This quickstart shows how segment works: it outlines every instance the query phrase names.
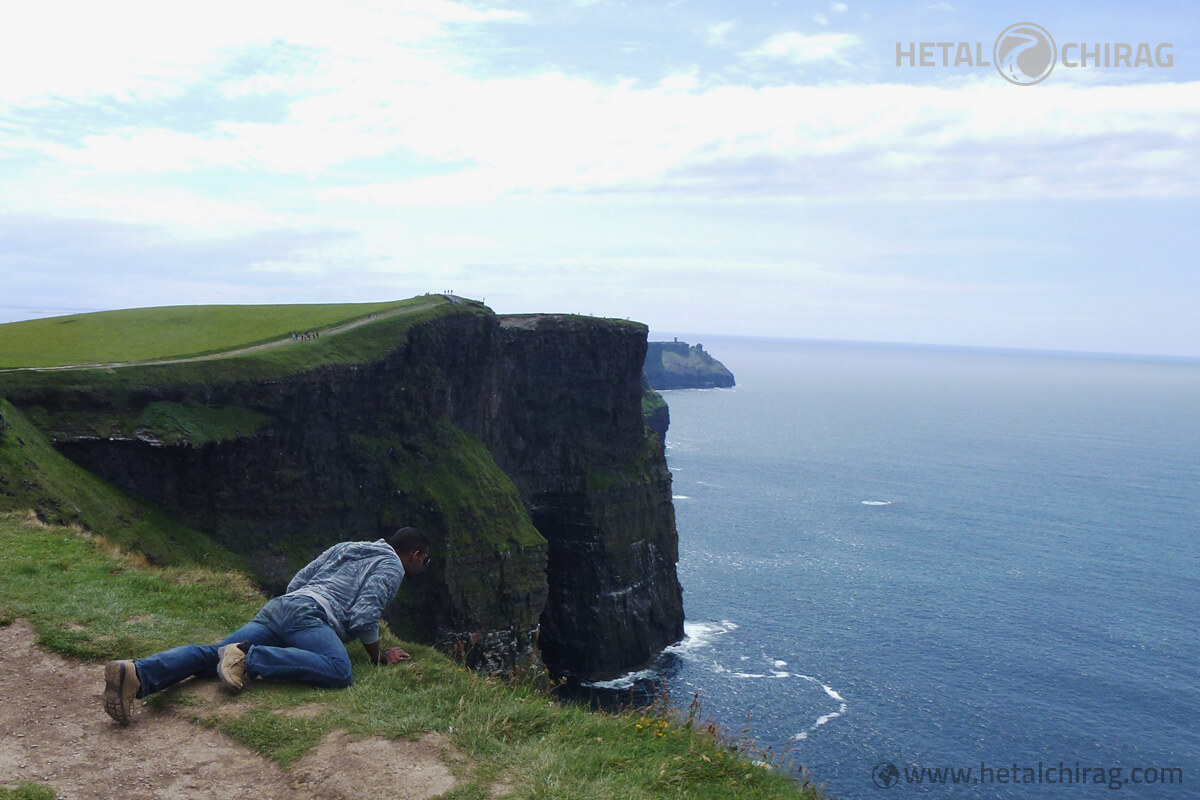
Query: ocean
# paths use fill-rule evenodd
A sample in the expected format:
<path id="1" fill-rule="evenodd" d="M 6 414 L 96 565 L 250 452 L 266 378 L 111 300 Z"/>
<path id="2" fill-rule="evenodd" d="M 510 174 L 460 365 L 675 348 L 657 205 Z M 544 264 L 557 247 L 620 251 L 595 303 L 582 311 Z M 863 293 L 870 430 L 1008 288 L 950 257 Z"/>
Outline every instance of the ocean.
<path id="1" fill-rule="evenodd" d="M 711 338 L 702 343 L 737 375 L 736 389 L 663 392 L 671 412 L 667 460 L 673 474 L 688 636 L 648 671 L 599 687 L 618 695 L 664 687 L 675 704 L 685 707 L 697 693 L 702 713 L 806 769 L 834 798 L 1092 798 L 1127 792 L 1139 797 L 1197 798 L 1200 790 L 1200 362 L 879 345 Z"/>

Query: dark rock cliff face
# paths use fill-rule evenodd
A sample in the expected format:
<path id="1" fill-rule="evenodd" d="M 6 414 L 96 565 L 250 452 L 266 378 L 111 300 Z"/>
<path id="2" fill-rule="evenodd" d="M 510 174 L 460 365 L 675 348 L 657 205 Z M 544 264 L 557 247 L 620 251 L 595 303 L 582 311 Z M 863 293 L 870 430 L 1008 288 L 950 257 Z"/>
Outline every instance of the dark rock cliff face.
<path id="1" fill-rule="evenodd" d="M 611 676 L 645 665 L 666 645 L 683 638 L 682 592 L 676 576 L 678 545 L 671 495 L 671 477 L 666 467 L 662 439 L 644 428 L 641 401 L 641 373 L 646 335 L 643 326 L 553 317 L 505 317 L 503 359 L 509 378 L 502 385 L 503 424 L 493 442 L 497 460 L 526 496 L 534 523 L 549 543 L 548 602 L 542 617 L 541 642 L 544 661 L 561 674 L 582 677 Z M 604 388 L 622 386 L 619 393 Z"/>
<path id="2" fill-rule="evenodd" d="M 639 667 L 683 634 L 681 593 L 675 572 L 677 541 L 661 438 L 642 426 L 640 375 L 647 331 L 642 326 L 591 319 L 542 317 L 501 320 L 486 311 L 467 309 L 411 328 L 404 343 L 378 362 L 359 366 L 331 366 L 274 380 L 205 384 L 141 384 L 132 376 L 117 397 L 101 390 L 47 391 L 12 399 L 56 439 L 61 453 L 125 490 L 151 501 L 245 557 L 269 588 L 280 591 L 294 570 L 336 540 L 379 537 L 406 523 L 421 527 L 434 539 L 434 567 L 402 589 L 389 620 L 398 633 L 462 653 L 471 665 L 506 669 L 529 657 L 536 643 L 554 673 L 582 677 L 606 676 Z M 149 407 L 190 431 L 235 417 L 243 427 L 207 437 L 165 434 L 151 426 L 138 428 L 135 436 L 95 434 L 97 414 L 146 420 Z M 89 433 L 81 434 L 74 420 L 87 417 Z"/>

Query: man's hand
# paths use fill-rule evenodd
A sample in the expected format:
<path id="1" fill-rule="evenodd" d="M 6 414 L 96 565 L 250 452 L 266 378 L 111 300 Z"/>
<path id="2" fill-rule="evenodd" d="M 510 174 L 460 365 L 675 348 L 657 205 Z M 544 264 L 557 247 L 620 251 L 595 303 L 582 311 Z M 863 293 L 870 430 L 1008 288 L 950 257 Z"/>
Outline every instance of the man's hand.
<path id="1" fill-rule="evenodd" d="M 388 665 L 403 661 L 409 661 L 411 656 L 399 647 L 393 647 L 381 653 L 379 643 L 375 643 L 363 645 L 372 663 L 379 665 Z"/>
<path id="2" fill-rule="evenodd" d="M 407 661 L 412 658 L 409 654 L 399 647 L 393 647 L 384 652 L 381 663 L 384 665 L 390 665 L 398 662 Z"/>

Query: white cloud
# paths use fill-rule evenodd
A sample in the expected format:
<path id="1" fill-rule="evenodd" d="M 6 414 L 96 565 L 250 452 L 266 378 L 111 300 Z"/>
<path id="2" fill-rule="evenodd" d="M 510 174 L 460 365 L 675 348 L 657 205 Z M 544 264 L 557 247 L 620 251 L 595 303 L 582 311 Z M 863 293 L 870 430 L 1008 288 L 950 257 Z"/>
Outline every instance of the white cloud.
<path id="1" fill-rule="evenodd" d="M 730 21 L 723 21 L 725 22 L 715 23 L 710 25 L 705 29 L 706 39 L 710 45 L 720 45 L 725 43 L 727 35 L 734 26 L 734 22 Z"/>
<path id="2" fill-rule="evenodd" d="M 757 48 L 748 54 L 753 57 L 776 58 L 799 64 L 809 64 L 822 61 L 833 61 L 840 64 L 847 64 L 844 55 L 846 51 L 860 44 L 862 40 L 858 35 L 846 33 L 828 33 L 808 35 L 798 32 L 784 32 L 771 37 Z"/>
<path id="3" fill-rule="evenodd" d="M 60 181 L 17 179 L 0 184 L 0 206 L 88 209 L 105 218 L 138 219 L 145 215 L 206 229 L 265 216 L 277 223 L 308 203 L 307 214 L 325 215 L 331 203 L 342 213 L 355 206 L 475 203 L 513 193 L 614 191 L 716 198 L 757 196 L 870 197 L 882 196 L 985 197 L 1191 196 L 1200 184 L 1200 155 L 1189 145 L 1200 133 L 1200 85 L 1056 86 L 1016 89 L 1002 82 L 970 81 L 951 87 L 893 85 L 849 86 L 701 87 L 695 72 L 669 76 L 650 89 L 627 82 L 607 87 L 557 73 L 520 78 L 475 79 L 453 74 L 431 83 L 388 83 L 378 95 L 325 93 L 296 103 L 285 122 L 222 124 L 214 133 L 190 134 L 155 128 L 131 128 L 85 138 L 80 146 L 37 143 L 39 153 L 56 160 Z M 252 214 L 238 204 L 204 199 L 181 202 L 189 176 L 212 168 L 233 170 L 261 182 L 275 174 L 308 176 L 308 188 L 258 192 Z M 340 180 L 332 170 L 353 160 L 395 154 L 444 168 L 417 178 L 385 172 L 368 185 Z M 176 174 L 172 197 L 148 182 L 156 172 Z"/>
<path id="4" fill-rule="evenodd" d="M 1027 89 L 1011 87 L 989 70 L 947 85 L 769 86 L 718 85 L 697 68 L 666 75 L 655 86 L 629 80 L 606 84 L 556 71 L 500 76 L 474 73 L 466 61 L 413 36 L 435 36 L 456 22 L 515 21 L 521 17 L 434 1 L 406 6 L 400 41 L 393 35 L 400 18 L 386 6 L 354 6 L 357 23 L 377 22 L 354 39 L 302 20 L 278 23 L 289 39 L 247 46 L 242 55 L 260 54 L 282 42 L 307 49 L 305 57 L 253 76 L 237 74 L 204 85 L 233 97 L 258 91 L 284 91 L 283 117 L 276 122 L 213 120 L 199 133 L 168 129 L 157 122 L 98 131 L 71 143 L 38 139 L 26 129 L 0 125 L 0 157 L 36 156 L 39 173 L 0 176 L 0 210 L 30 209 L 122 220 L 148 220 L 192 231 L 293 225 L 320 218 L 351 226 L 375 205 L 479 204 L 501 196 L 546 193 L 616 193 L 667 196 L 683 200 L 764 197 L 872 198 L 881 196 L 984 197 L 1194 196 L 1200 186 L 1200 156 L 1190 144 L 1200 132 L 1200 84 L 1098 85 L 1061 81 Z M 755 51 L 756 57 L 805 63 L 840 59 L 861 40 L 850 33 L 774 35 Z M 364 159 L 392 159 L 423 165 L 410 173 L 383 168 L 369 182 L 344 168 Z M 127 75 L 122 92 L 197 61 L 186 57 Z M 223 41 L 267 34 L 252 14 L 247 31 Z M 221 39 L 215 31 L 200 38 L 210 44 Z M 732 23 L 721 23 L 715 35 L 725 36 Z M 222 176 L 215 192 L 209 173 Z"/>
<path id="5" fill-rule="evenodd" d="M 102 97 L 152 99 L 174 95 L 186 86 L 204 78 L 246 47 L 284 41 L 307 47 L 335 50 L 368 58 L 404 43 L 424 42 L 444 36 L 455 26 L 524 20 L 523 14 L 502 10 L 482 10 L 447 0 L 409 0 L 401 5 L 372 0 L 349 0 L 324 13 L 307 13 L 288 0 L 214 0 L 184 11 L 175 5 L 154 0 L 118 0 L 102 3 L 51 1 L 7 6 L 0 32 L 0 105 Z"/>
<path id="6" fill-rule="evenodd" d="M 813 20 L 816 24 L 823 25 L 828 25 L 829 21 L 828 17 L 821 13 L 817 13 L 813 15 Z"/>
<path id="7" fill-rule="evenodd" d="M 848 5 L 843 2 L 831 2 L 830 7 L 832 11 L 839 13 L 845 13 L 848 9 Z"/>

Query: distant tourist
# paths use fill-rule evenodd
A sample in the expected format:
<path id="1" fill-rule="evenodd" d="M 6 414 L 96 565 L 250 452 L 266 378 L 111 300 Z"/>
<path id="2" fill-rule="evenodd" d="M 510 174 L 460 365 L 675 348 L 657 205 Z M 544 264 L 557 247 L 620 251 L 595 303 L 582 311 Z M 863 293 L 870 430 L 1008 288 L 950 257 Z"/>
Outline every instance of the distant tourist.
<path id="1" fill-rule="evenodd" d="M 390 665 L 411 658 L 399 646 L 380 652 L 379 625 L 384 607 L 394 598 L 404 578 L 420 575 L 430 562 L 430 541 L 414 528 L 404 527 L 387 538 L 371 542 L 342 542 L 331 547 L 293 576 L 285 594 L 269 601 L 251 621 L 217 645 L 185 645 L 141 659 L 112 661 L 105 665 L 104 709 L 121 725 L 129 724 L 134 702 L 191 677 L 218 677 L 231 691 L 240 692 L 251 678 L 301 681 L 328 688 L 347 687 L 353 682 L 349 655 L 343 643 L 357 637 L 374 665 Z"/>

